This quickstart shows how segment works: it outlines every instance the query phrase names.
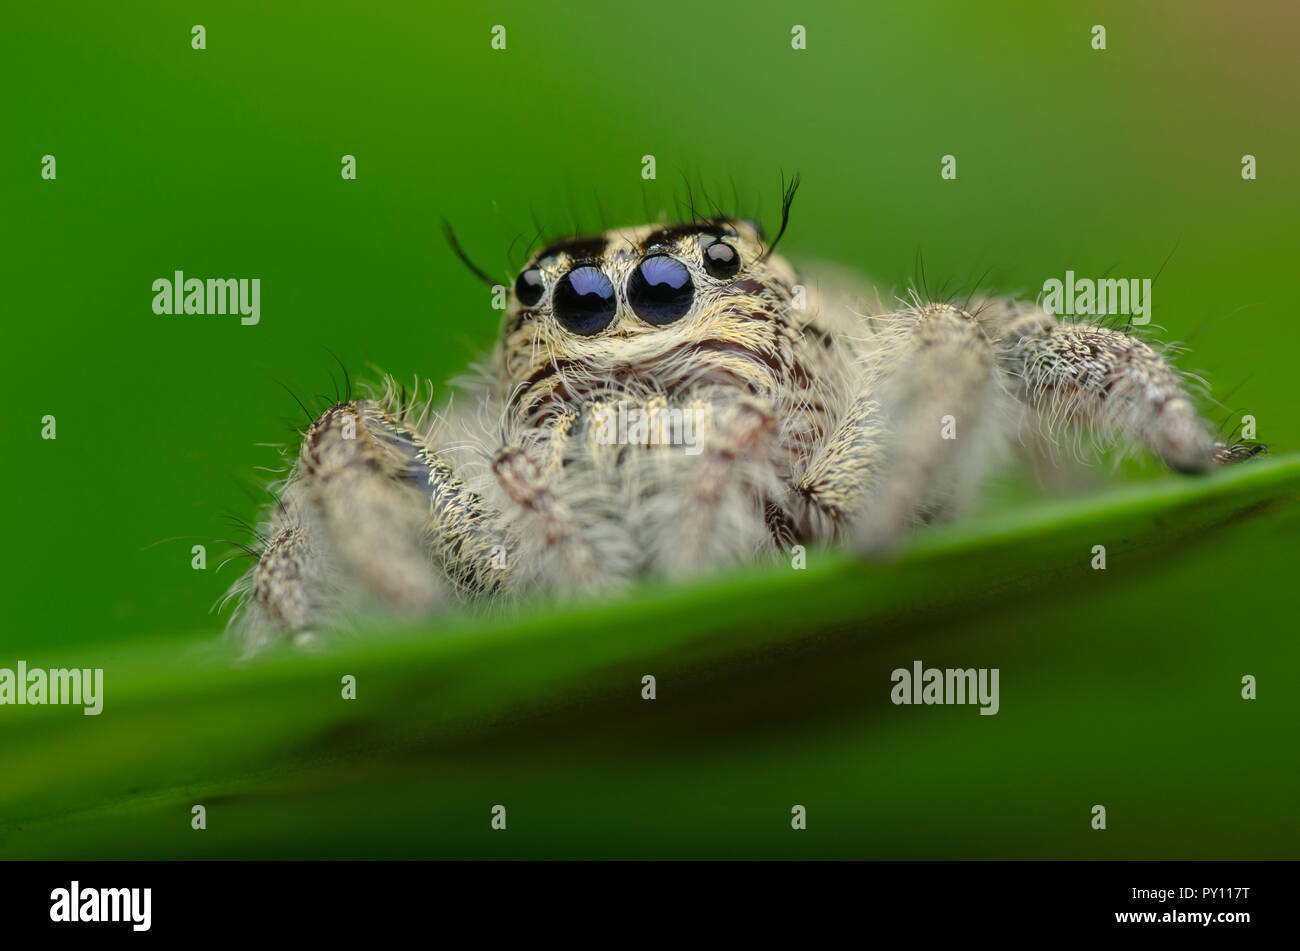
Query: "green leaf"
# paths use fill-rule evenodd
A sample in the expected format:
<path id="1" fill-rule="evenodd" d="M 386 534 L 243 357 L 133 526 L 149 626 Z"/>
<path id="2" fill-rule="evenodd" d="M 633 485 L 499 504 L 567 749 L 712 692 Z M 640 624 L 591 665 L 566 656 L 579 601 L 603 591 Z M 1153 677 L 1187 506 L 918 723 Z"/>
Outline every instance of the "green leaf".
<path id="1" fill-rule="evenodd" d="M 7 858 L 552 856 L 1165 857 L 1295 856 L 1294 705 L 1278 682 L 1296 667 L 1293 561 L 1300 455 L 1259 460 L 1202 479 L 1175 477 L 1085 498 L 1055 500 L 923 532 L 892 562 L 862 564 L 838 552 L 811 550 L 802 572 L 780 563 L 686 586 L 648 586 L 601 604 L 531 604 L 491 616 L 448 615 L 414 629 L 366 631 L 316 654 L 282 649 L 245 661 L 210 631 L 76 651 L 32 650 L 0 666 L 104 668 L 104 712 L 86 717 L 78 707 L 0 706 L 0 855 Z M 890 671 L 918 659 L 929 665 L 1000 668 L 1001 711 L 985 717 L 974 707 L 906 707 L 889 703 Z M 1096 834 L 1087 825 L 1092 804 L 1107 804 L 1111 828 Z M 489 830 L 489 808 L 500 802 L 510 810 L 506 833 Z M 790 807 L 808 806 L 808 832 L 790 831 Z M 1240 676 L 1259 678 L 1260 700 L 1241 699 Z M 190 829 L 191 805 L 206 806 L 208 829 Z M 657 700 L 641 699 L 643 675 L 656 677 Z M 356 677 L 357 699 L 341 699 L 343 675 Z M 1107 569 L 1092 569 L 1093 545 L 1105 545 Z"/>

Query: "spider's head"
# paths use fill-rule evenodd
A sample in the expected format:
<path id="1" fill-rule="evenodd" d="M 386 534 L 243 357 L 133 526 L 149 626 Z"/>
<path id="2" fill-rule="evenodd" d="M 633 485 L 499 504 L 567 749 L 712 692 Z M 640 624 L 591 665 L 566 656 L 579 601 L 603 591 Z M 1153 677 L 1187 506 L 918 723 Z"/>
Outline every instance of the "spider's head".
<path id="1" fill-rule="evenodd" d="M 637 377 L 671 389 L 673 374 L 695 373 L 708 358 L 688 359 L 704 349 L 742 348 L 761 322 L 769 334 L 774 312 L 788 303 L 795 274 L 754 222 L 742 219 L 718 219 L 670 226 L 646 225 L 561 241 L 539 251 L 517 275 L 505 315 L 499 354 L 501 377 L 508 386 L 546 391 L 560 378 L 582 375 L 616 380 Z"/>

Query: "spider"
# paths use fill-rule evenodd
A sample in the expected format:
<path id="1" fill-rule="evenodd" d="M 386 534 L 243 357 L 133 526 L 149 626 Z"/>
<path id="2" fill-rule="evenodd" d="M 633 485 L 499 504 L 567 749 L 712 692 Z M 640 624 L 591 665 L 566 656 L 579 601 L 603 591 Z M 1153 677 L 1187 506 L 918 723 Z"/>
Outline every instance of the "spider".
<path id="1" fill-rule="evenodd" d="M 618 229 L 552 244 L 536 253 L 514 281 L 491 362 L 467 383 L 468 408 L 450 404 L 438 412 L 388 379 L 356 399 L 350 393 L 311 422 L 262 530 L 258 562 L 230 592 L 240 603 L 231 624 L 252 644 L 345 625 L 358 611 L 424 616 L 460 599 L 508 599 L 533 590 L 582 596 L 615 589 L 643 576 L 688 576 L 806 542 L 838 542 L 864 553 L 884 553 L 915 523 L 951 517 L 969 505 L 987 473 L 1014 452 L 1050 453 L 1065 434 L 1149 450 L 1173 470 L 1196 474 L 1252 455 L 1263 447 L 1219 441 L 1195 408 L 1183 378 L 1157 350 L 1123 328 L 1058 320 L 1033 304 L 993 296 L 961 306 L 912 293 L 908 300 L 865 306 L 866 286 L 837 275 L 803 283 L 775 247 L 786 230 L 796 182 L 784 195 L 780 233 L 769 243 L 751 220 L 722 218 Z"/>

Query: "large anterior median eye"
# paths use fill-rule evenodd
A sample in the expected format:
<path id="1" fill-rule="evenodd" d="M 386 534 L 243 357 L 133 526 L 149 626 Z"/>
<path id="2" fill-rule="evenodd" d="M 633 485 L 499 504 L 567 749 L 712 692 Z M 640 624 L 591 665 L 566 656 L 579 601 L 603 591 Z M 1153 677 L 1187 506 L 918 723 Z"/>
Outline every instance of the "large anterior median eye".
<path id="1" fill-rule="evenodd" d="M 515 296 L 524 306 L 531 307 L 539 302 L 545 290 L 544 280 L 541 271 L 537 268 L 529 268 L 520 273 L 515 283 Z"/>
<path id="2" fill-rule="evenodd" d="M 610 323 L 615 315 L 617 306 L 613 285 L 604 272 L 594 266 L 579 266 L 565 275 L 556 286 L 553 296 L 553 311 L 555 316 L 565 328 L 576 334 L 587 336 L 596 334 Z"/>
<path id="3" fill-rule="evenodd" d="M 677 320 L 686 314 L 692 305 L 694 289 L 688 270 L 682 263 L 667 255 L 653 255 L 643 260 L 629 280 L 627 291 L 629 303 L 638 316 L 652 325 L 664 325 Z"/>

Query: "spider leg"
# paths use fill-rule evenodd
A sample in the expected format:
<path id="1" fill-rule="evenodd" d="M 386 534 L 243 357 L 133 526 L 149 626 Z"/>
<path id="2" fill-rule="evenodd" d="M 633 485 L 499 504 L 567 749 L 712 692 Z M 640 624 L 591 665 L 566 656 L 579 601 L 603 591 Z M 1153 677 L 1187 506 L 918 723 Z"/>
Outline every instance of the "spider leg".
<path id="1" fill-rule="evenodd" d="M 563 592 L 592 592 L 618 586 L 634 574 L 629 546 L 608 482 L 590 463 L 591 458 L 573 438 L 578 415 L 561 412 L 529 435 L 506 442 L 492 457 L 490 469 L 502 494 L 503 517 L 511 524 L 520 543 L 515 569 L 520 574 L 519 585 Z"/>
<path id="2" fill-rule="evenodd" d="M 463 590 L 492 590 L 508 583 L 508 573 L 494 568 L 493 550 L 503 541 L 492 512 L 413 429 L 375 400 L 356 400 L 332 406 L 307 429 L 287 485 L 276 505 L 266 532 L 268 542 L 257 564 L 237 587 L 243 602 L 232 623 L 251 641 L 268 640 L 277 633 L 307 630 L 333 622 L 339 614 L 369 601 L 390 612 L 420 615 L 441 607 L 455 585 Z"/>
<path id="3" fill-rule="evenodd" d="M 298 493 L 292 488 L 278 499 L 267 533 L 267 542 L 255 567 L 238 580 L 228 596 L 240 599 L 230 625 L 249 644 L 264 643 L 283 633 L 310 631 L 336 611 L 339 599 L 338 588 L 332 583 L 337 577 L 337 565 L 327 552 L 315 546 L 313 540 L 322 530 L 313 524 L 316 513 L 299 501 Z"/>
<path id="4" fill-rule="evenodd" d="M 880 407 L 871 394 L 868 386 L 859 389 L 830 435 L 813 454 L 803 473 L 794 484 L 793 502 L 790 506 L 796 527 L 795 537 L 830 540 L 838 536 L 850 522 L 861 516 L 883 470 L 885 447 Z"/>
<path id="5" fill-rule="evenodd" d="M 890 549 L 911 521 L 934 519 L 961 505 L 972 494 L 983 471 L 996 454 L 999 432 L 997 425 L 999 387 L 995 372 L 995 348 L 972 315 L 947 304 L 929 303 L 886 318 L 894 326 L 892 355 L 870 372 L 889 432 L 887 475 L 882 478 L 853 534 L 856 548 L 877 555 Z"/>
<path id="6" fill-rule="evenodd" d="M 696 397 L 683 406 L 670 406 L 662 394 L 626 399 L 595 398 L 545 425 L 531 452 L 528 438 L 515 439 L 495 455 L 492 470 L 515 511 L 509 515 L 529 547 L 529 583 L 551 589 L 602 590 L 622 585 L 646 571 L 671 576 L 689 575 L 751 553 L 769 538 L 759 499 L 778 488 L 774 478 L 761 476 L 774 471 L 763 451 L 775 427 L 775 413 L 767 403 L 753 396 L 736 399 L 728 393 L 725 401 Z"/>
<path id="7" fill-rule="evenodd" d="M 654 572 L 673 577 L 690 577 L 716 566 L 753 554 L 771 541 L 765 514 L 765 501 L 778 495 L 780 489 L 772 459 L 778 427 L 777 413 L 769 402 L 755 395 L 713 400 L 694 399 L 681 409 L 694 423 L 694 443 L 691 454 L 651 447 L 638 450 L 648 469 L 659 459 L 666 464 L 652 470 L 659 478 L 643 480 L 655 488 L 637 508 L 641 514 L 640 536 L 646 539 L 649 562 Z M 650 407 L 651 420 L 657 419 L 663 407 Z"/>
<path id="8" fill-rule="evenodd" d="M 1038 426 L 1046 439 L 1053 442 L 1062 428 L 1076 423 L 1102 440 L 1145 445 L 1171 469 L 1195 474 L 1254 454 L 1255 449 L 1216 441 L 1209 425 L 1197 411 L 1178 372 L 1149 344 L 1123 331 L 1093 324 L 1059 322 L 1036 307 L 997 302 L 989 308 L 988 324 L 998 327 L 1003 341 L 999 361 L 1025 404 L 1035 413 Z"/>

